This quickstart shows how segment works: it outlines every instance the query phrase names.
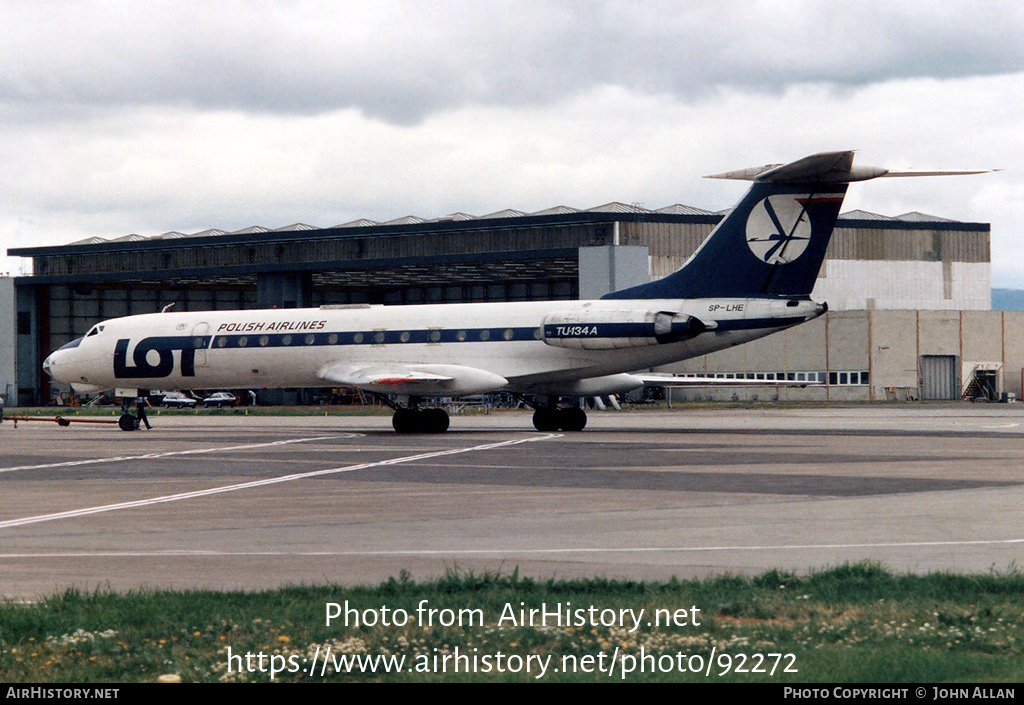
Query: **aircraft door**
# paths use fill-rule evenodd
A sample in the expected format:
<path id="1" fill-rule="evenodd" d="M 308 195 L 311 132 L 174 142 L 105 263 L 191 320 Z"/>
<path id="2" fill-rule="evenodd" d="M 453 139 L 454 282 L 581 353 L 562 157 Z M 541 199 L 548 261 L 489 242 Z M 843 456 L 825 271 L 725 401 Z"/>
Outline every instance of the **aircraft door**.
<path id="1" fill-rule="evenodd" d="M 208 367 L 207 351 L 211 341 L 209 337 L 209 324 L 206 322 L 200 322 L 194 326 L 191 333 L 195 350 L 194 365 L 198 368 L 203 368 Z"/>

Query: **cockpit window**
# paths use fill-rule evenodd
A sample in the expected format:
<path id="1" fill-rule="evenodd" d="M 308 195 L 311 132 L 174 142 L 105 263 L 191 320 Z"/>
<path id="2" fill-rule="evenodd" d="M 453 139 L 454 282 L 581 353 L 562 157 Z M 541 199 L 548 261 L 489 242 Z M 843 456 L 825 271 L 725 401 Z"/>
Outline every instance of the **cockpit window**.
<path id="1" fill-rule="evenodd" d="M 104 326 L 100 325 L 96 325 L 87 333 L 85 337 L 90 337 L 99 333 L 103 331 Z"/>

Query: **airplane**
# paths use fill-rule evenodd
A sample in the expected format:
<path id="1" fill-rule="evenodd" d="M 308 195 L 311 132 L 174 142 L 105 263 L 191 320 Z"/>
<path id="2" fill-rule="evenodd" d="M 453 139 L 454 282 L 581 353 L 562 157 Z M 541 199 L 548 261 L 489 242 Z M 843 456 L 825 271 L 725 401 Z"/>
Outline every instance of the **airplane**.
<path id="1" fill-rule="evenodd" d="M 163 389 L 287 388 L 351 386 L 375 394 L 395 410 L 392 427 L 399 433 L 443 433 L 449 429 L 449 414 L 426 400 L 503 391 L 513 393 L 534 409 L 533 424 L 538 431 L 581 431 L 588 422 L 580 398 L 624 393 L 648 384 L 687 384 L 641 372 L 758 339 L 822 316 L 828 307 L 810 298 L 849 183 L 882 177 L 975 174 L 981 171 L 899 172 L 853 164 L 853 151 L 818 153 L 796 161 L 718 174 L 710 178 L 753 181 L 750 189 L 679 270 L 661 279 L 616 291 L 594 300 L 382 306 L 376 305 L 324 305 L 319 308 L 151 313 L 106 320 L 45 358 L 43 369 L 55 380 L 71 384 L 78 394 L 117 388 L 127 397 L 156 385 Z M 128 414 L 121 428 L 135 428 Z M 708 378 L 704 383 L 736 383 Z"/>

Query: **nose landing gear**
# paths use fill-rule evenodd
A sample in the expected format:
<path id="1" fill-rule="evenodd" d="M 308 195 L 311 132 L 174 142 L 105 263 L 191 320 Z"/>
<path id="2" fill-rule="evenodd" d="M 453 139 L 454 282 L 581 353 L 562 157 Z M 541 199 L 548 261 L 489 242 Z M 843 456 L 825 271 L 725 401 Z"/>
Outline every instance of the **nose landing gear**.
<path id="1" fill-rule="evenodd" d="M 139 426 L 139 419 L 126 411 L 118 418 L 118 425 L 121 430 L 128 432 L 138 430 Z"/>

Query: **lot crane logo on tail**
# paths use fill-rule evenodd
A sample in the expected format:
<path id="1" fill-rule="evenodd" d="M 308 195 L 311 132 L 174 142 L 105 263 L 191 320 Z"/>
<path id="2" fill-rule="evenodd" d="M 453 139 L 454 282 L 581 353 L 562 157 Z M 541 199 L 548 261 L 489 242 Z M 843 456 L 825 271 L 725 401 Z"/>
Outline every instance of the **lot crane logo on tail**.
<path id="1" fill-rule="evenodd" d="M 789 194 L 771 196 L 760 201 L 751 211 L 746 224 L 746 239 L 751 251 L 762 261 L 768 264 L 783 264 L 792 262 L 801 256 L 806 249 L 811 237 L 811 224 L 806 212 L 806 203 L 808 199 Z"/>

